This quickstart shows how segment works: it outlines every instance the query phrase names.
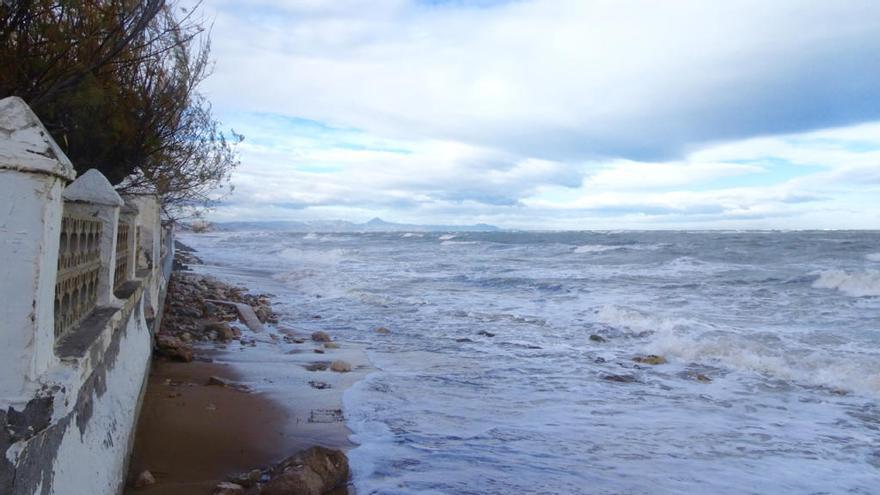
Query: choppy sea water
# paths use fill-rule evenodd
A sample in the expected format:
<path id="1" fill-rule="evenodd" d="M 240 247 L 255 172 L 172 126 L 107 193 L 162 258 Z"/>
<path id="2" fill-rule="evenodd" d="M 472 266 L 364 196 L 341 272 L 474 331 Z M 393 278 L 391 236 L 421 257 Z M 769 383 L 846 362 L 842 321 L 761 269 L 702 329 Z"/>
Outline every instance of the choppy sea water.
<path id="1" fill-rule="evenodd" d="M 497 494 L 767 494 L 880 494 L 880 232 L 810 232 L 412 233 L 319 234 L 240 232 L 185 236 L 213 271 L 234 275 L 255 289 L 276 293 L 275 305 L 289 325 L 306 331 L 327 330 L 341 339 L 364 343 L 377 370 L 345 393 L 345 414 L 357 446 L 350 454 L 358 494 Z M 669 363 L 657 366 L 637 364 L 633 356 L 661 354 Z M 611 374 L 634 378 L 630 384 L 606 379 Z M 378 326 L 388 327 L 390 336 L 374 333 Z M 589 340 L 595 333 L 607 342 Z"/>

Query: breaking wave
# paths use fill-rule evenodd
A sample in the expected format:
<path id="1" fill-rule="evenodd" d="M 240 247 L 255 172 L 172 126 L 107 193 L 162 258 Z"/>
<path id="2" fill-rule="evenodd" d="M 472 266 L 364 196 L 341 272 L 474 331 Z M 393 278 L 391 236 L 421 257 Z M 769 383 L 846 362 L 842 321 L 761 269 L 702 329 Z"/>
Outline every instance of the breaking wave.
<path id="1" fill-rule="evenodd" d="M 830 289 L 835 289 L 853 297 L 876 296 L 880 296 L 880 271 L 876 270 L 867 270 L 863 272 L 849 272 L 842 270 L 826 270 L 820 272 L 818 277 L 812 284 L 813 288 Z"/>

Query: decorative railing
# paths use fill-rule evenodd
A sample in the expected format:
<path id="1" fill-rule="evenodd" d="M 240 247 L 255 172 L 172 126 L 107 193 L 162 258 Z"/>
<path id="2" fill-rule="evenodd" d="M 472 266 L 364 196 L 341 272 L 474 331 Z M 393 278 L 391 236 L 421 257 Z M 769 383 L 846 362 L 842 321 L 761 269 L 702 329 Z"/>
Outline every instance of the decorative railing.
<path id="1" fill-rule="evenodd" d="M 128 270 L 129 236 L 130 227 L 128 223 L 119 222 L 117 231 L 116 250 L 116 262 L 114 278 L 114 289 L 120 287 L 127 279 Z"/>
<path id="2" fill-rule="evenodd" d="M 101 263 L 100 252 L 102 224 L 100 220 L 64 213 L 62 220 L 54 309 L 55 315 L 55 338 L 78 324 L 96 307 L 97 301 L 99 272 Z"/>

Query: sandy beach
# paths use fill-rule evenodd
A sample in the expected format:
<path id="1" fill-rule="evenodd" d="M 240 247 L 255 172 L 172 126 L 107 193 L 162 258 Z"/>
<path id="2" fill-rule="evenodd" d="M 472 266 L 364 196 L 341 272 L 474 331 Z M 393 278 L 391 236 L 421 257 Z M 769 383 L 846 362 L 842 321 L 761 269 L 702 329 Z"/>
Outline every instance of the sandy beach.
<path id="1" fill-rule="evenodd" d="M 266 473 L 272 465 L 300 451 L 316 445 L 344 451 L 352 447 L 342 411 L 342 392 L 370 371 L 369 363 L 360 347 L 343 342 L 323 342 L 330 335 L 312 335 L 295 330 L 295 321 L 285 321 L 281 324 L 267 323 L 257 332 L 236 320 L 227 321 L 232 334 L 228 340 L 210 330 L 230 318 L 229 311 L 205 319 L 204 311 L 193 311 L 193 298 L 209 299 L 230 288 L 220 280 L 207 279 L 208 291 L 192 281 L 207 281 L 202 276 L 178 271 L 178 285 L 183 281 L 199 290 L 172 290 L 166 308 L 170 316 L 162 330 L 177 336 L 181 347 L 192 348 L 192 362 L 180 362 L 179 356 L 159 352 L 152 365 L 130 466 L 126 493 L 165 494 L 211 494 L 218 484 L 258 469 Z M 147 470 L 156 482 L 145 485 L 137 479 Z M 248 487 L 247 493 L 259 493 L 259 484 Z M 240 287 L 220 295 L 236 295 Z M 348 487 L 327 493 L 347 493 Z M 184 255 L 182 260 L 194 262 Z"/>

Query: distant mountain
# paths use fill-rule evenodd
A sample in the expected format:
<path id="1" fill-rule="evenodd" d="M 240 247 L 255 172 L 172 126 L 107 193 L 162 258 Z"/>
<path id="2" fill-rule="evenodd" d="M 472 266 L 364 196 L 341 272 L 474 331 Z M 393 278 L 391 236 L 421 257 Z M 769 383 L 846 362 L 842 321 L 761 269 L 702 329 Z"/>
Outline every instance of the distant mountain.
<path id="1" fill-rule="evenodd" d="M 224 222 L 212 223 L 210 230 L 219 231 L 238 231 L 255 230 L 268 231 L 311 232 L 451 232 L 487 232 L 500 230 L 499 228 L 488 224 L 464 225 L 427 225 L 403 224 L 387 222 L 379 218 L 374 218 L 371 220 L 361 224 L 340 220 L 316 221 L 274 221 Z"/>

